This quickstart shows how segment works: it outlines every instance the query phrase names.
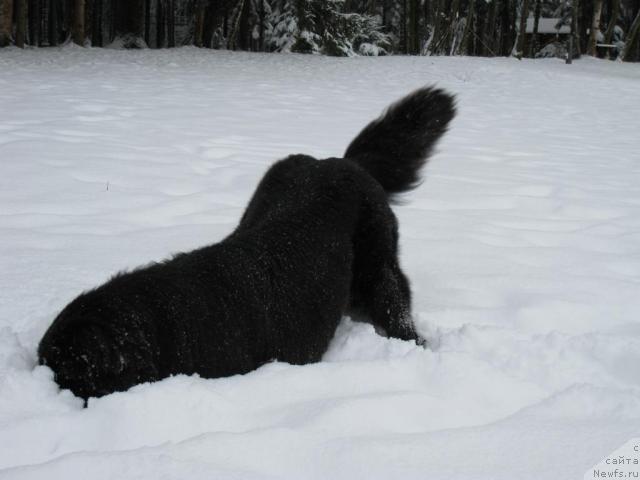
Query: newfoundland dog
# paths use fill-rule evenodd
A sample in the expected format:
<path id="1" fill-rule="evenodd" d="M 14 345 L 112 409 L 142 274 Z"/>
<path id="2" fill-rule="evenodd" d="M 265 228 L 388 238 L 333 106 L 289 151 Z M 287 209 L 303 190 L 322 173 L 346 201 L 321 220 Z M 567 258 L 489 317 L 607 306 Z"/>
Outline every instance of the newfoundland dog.
<path id="1" fill-rule="evenodd" d="M 320 361 L 343 315 L 350 313 L 363 314 L 390 336 L 408 340 L 419 340 L 410 315 L 410 287 L 397 261 L 398 223 L 389 205 L 395 195 L 413 188 L 419 183 L 419 171 L 455 114 L 453 98 L 441 89 L 422 88 L 399 100 L 355 137 L 342 158 L 317 159 L 297 153 L 277 162 L 266 172 L 235 230 L 221 242 L 128 272 L 117 274 L 105 284 L 78 296 L 59 314 L 39 344 L 39 362 L 52 368 L 58 385 L 85 399 L 125 390 L 137 384 L 154 381 L 176 374 L 196 374 L 208 378 L 246 373 L 272 360 L 300 364 Z"/>

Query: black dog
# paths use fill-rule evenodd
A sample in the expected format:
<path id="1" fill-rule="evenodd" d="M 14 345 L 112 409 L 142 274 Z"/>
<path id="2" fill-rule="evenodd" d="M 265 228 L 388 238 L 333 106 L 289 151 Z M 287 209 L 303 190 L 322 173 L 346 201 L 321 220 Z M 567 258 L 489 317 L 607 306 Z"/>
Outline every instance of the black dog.
<path id="1" fill-rule="evenodd" d="M 222 242 L 126 273 L 119 274 L 100 287 L 80 295 L 59 314 L 39 345 L 39 361 L 52 369 L 60 386 L 83 398 L 103 395 L 172 375 L 197 373 L 203 377 L 220 377 L 249 372 L 272 359 L 298 364 L 320 361 L 343 314 L 353 312 L 364 314 L 393 337 L 418 340 L 410 315 L 410 288 L 397 260 L 398 223 L 388 204 L 393 195 L 417 186 L 419 171 L 455 113 L 452 97 L 439 89 L 423 88 L 400 100 L 364 129 L 350 144 L 343 159 L 333 158 L 320 161 L 306 155 L 293 155 L 274 164 L 262 179 L 236 230 Z"/>

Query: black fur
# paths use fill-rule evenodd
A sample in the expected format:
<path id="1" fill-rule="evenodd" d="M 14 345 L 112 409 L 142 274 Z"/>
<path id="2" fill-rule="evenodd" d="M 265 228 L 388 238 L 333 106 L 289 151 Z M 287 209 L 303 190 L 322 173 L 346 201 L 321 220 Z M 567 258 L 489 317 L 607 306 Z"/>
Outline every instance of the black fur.
<path id="1" fill-rule="evenodd" d="M 116 276 L 97 289 L 81 294 L 60 313 L 42 339 L 38 350 L 40 363 L 52 367 L 58 384 L 84 398 L 99 396 L 179 373 L 218 377 L 248 372 L 272 359 L 298 364 L 318 361 L 323 355 L 343 314 L 353 312 L 363 313 L 391 336 L 409 340 L 417 338 L 410 316 L 410 288 L 397 260 L 398 223 L 389 206 L 388 196 L 414 187 L 426 158 L 454 115 L 453 98 L 441 90 L 423 88 L 402 99 L 364 129 L 349 146 L 344 159 L 333 158 L 320 161 L 306 155 L 294 155 L 276 163 L 266 172 L 235 231 L 221 242 Z"/>

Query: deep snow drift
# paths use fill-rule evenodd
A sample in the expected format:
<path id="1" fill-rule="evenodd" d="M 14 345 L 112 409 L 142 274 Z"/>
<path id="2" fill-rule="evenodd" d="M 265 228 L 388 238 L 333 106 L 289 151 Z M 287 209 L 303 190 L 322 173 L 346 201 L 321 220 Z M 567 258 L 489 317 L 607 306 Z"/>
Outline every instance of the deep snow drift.
<path id="1" fill-rule="evenodd" d="M 333 59 L 313 56 L 244 54 L 191 49 L 131 52 L 70 48 L 37 51 L 0 50 L 0 470 L 0 478 L 237 478 L 580 479 L 588 468 L 640 432 L 640 145 L 639 135 L 640 65 L 584 60 L 569 66 L 560 61 L 412 57 Z M 68 392 L 59 392 L 48 369 L 34 366 L 37 342 L 60 309 L 81 291 L 99 284 L 116 271 L 219 240 L 233 229 L 258 180 L 271 162 L 290 153 L 340 157 L 352 137 L 388 103 L 416 87 L 433 82 L 457 94 L 459 114 L 427 169 L 425 182 L 395 209 L 400 219 L 402 262 L 412 282 L 417 329 L 432 342 L 429 349 L 378 336 L 370 326 L 345 319 L 323 363 L 301 367 L 273 363 L 245 376 L 211 380 L 180 376 L 92 401 L 87 409 Z"/>

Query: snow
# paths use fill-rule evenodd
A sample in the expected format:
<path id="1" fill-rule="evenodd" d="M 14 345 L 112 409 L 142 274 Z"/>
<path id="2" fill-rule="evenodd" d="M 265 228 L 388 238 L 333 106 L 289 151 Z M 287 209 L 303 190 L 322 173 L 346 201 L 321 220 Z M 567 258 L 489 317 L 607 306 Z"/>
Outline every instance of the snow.
<path id="1" fill-rule="evenodd" d="M 0 479 L 62 478 L 417 479 L 575 479 L 640 432 L 640 146 L 638 120 L 640 66 L 587 59 L 568 65 L 558 60 L 399 57 L 334 59 L 318 56 L 233 53 L 188 48 L 160 51 L 118 51 L 71 48 L 0 52 Z M 90 401 L 87 409 L 67 391 L 59 391 L 48 368 L 36 367 L 37 342 L 60 309 L 81 291 L 96 285 L 117 271 L 219 240 L 234 227 L 259 178 L 272 161 L 297 151 L 321 157 L 340 156 L 351 138 L 390 102 L 420 85 L 434 83 L 457 94 L 459 114 L 426 171 L 426 181 L 395 208 L 400 220 L 402 263 L 412 281 L 416 326 L 431 341 L 429 349 L 377 335 L 372 326 L 344 319 L 323 362 L 303 367 L 272 363 L 246 375 L 214 380 L 180 376 Z"/>

